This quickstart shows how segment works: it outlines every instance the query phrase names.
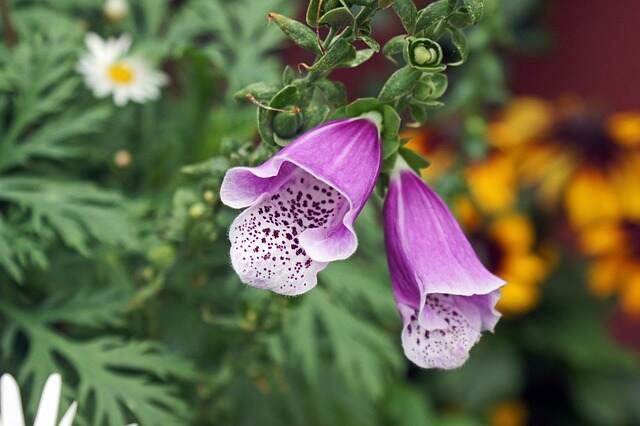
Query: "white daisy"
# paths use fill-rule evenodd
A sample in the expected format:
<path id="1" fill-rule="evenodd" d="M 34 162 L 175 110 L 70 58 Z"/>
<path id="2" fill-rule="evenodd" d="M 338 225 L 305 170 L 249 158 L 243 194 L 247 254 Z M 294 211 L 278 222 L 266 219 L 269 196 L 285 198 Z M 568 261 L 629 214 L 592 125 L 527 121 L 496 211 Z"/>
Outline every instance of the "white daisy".
<path id="1" fill-rule="evenodd" d="M 25 423 L 19 388 L 14 378 L 8 374 L 4 374 L 0 379 L 0 426 L 24 426 Z M 58 412 L 62 382 L 59 374 L 52 374 L 46 381 L 39 404 L 34 424 L 34 426 L 54 426 L 58 416 Z M 77 408 L 77 403 L 73 402 L 67 410 L 58 425 L 61 426 L 71 426 L 75 416 Z"/>
<path id="2" fill-rule="evenodd" d="M 153 99 L 157 99 L 160 94 L 160 87 L 167 83 L 167 76 L 155 70 L 141 57 L 127 56 L 131 43 L 131 39 L 125 35 L 115 38 L 110 38 L 106 40 L 95 34 L 89 33 L 85 40 L 88 51 L 81 59 L 77 66 L 77 71 L 83 75 L 86 84 L 96 97 L 105 97 L 113 94 L 114 101 L 119 107 L 127 104 L 129 100 L 140 103 Z"/>
<path id="3" fill-rule="evenodd" d="M 106 17 L 111 21 L 118 21 L 124 18 L 128 14 L 129 6 L 127 0 L 106 0 L 103 7 L 103 11 Z"/>

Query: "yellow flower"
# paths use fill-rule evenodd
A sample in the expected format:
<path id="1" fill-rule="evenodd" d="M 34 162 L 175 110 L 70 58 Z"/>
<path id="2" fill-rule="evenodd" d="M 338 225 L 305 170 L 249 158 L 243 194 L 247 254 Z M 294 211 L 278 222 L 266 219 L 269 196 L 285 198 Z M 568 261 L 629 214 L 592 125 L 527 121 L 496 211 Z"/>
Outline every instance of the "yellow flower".
<path id="1" fill-rule="evenodd" d="M 421 170 L 421 174 L 427 181 L 435 181 L 447 172 L 453 165 L 457 156 L 453 148 L 449 146 L 432 131 L 425 129 L 416 129 L 412 130 L 407 130 L 402 133 L 401 137 L 409 141 L 403 146 L 427 158 L 431 163 L 429 167 Z"/>
<path id="2" fill-rule="evenodd" d="M 573 99 L 561 100 L 552 104 L 530 98 L 515 99 L 490 126 L 489 135 L 490 143 L 509 156 L 516 169 L 517 178 L 526 185 L 534 188 L 546 207 L 553 209 L 557 206 L 562 206 L 571 225 L 577 229 L 602 221 L 616 220 L 622 216 L 640 220 L 640 123 L 640 110 L 613 114 L 608 119 L 597 111 Z M 503 191 L 500 187 L 494 197 L 499 198 Z"/>
<path id="3" fill-rule="evenodd" d="M 464 196 L 458 196 L 452 201 L 453 209 L 456 213 L 458 219 L 466 231 L 475 231 L 480 227 L 482 219 L 476 208 L 468 197 Z"/>
<path id="4" fill-rule="evenodd" d="M 493 408 L 490 415 L 489 424 L 492 426 L 526 426 L 528 415 L 527 410 L 523 403 L 516 401 L 504 401 Z"/>
<path id="5" fill-rule="evenodd" d="M 608 131 L 612 138 L 622 145 L 629 146 L 640 146 L 640 111 L 629 111 L 616 113 L 609 117 L 607 125 Z"/>
<path id="6" fill-rule="evenodd" d="M 530 311 L 532 309 L 538 304 L 540 297 L 540 289 L 536 286 L 515 281 L 508 281 L 501 291 L 501 297 L 496 307 L 499 312 L 510 315 L 519 314 Z"/>
<path id="7" fill-rule="evenodd" d="M 582 252 L 588 255 L 593 256 L 614 252 L 624 244 L 623 238 L 624 238 L 618 223 L 609 221 L 594 224 L 581 230 L 579 237 L 579 242 Z"/>
<path id="8" fill-rule="evenodd" d="M 466 171 L 467 181 L 471 193 L 474 199 L 482 210 L 488 213 L 497 213 L 510 209 L 515 203 L 517 199 L 517 183 L 515 169 L 514 165 L 510 158 L 504 155 L 495 155 L 481 163 L 477 163 L 470 166 Z"/>
<path id="9" fill-rule="evenodd" d="M 620 294 L 620 302 L 623 309 L 627 314 L 635 316 L 640 316 L 640 269 L 636 269 L 628 279 Z"/>
<path id="10" fill-rule="evenodd" d="M 552 108 L 548 103 L 539 99 L 528 97 L 515 99 L 502 113 L 500 119 L 490 124 L 488 131 L 488 138 L 489 142 L 492 146 L 504 148 L 517 146 L 525 143 L 534 138 L 542 137 L 549 128 L 552 122 L 553 113 Z"/>
<path id="11" fill-rule="evenodd" d="M 623 266 L 622 262 L 617 257 L 606 257 L 596 261 L 591 265 L 588 276 L 589 284 L 589 288 L 596 296 L 605 297 L 610 295 L 615 291 L 618 286 Z"/>
<path id="12" fill-rule="evenodd" d="M 569 182 L 566 190 L 564 202 L 568 217 L 571 223 L 575 226 L 584 226 L 604 220 L 614 220 L 618 218 L 620 214 L 620 210 L 617 195 L 614 188 L 608 180 L 600 173 L 594 170 L 585 169 L 576 173 Z"/>
<path id="13" fill-rule="evenodd" d="M 523 252 L 528 250 L 533 244 L 535 236 L 535 231 L 529 219 L 521 213 L 511 213 L 500 217 L 495 220 L 490 229 L 490 233 L 495 240 L 499 242 L 502 247 L 514 252 Z"/>
<path id="14" fill-rule="evenodd" d="M 471 231 L 471 238 L 479 252 L 483 253 L 489 268 L 506 281 L 506 285 L 503 287 L 497 309 L 504 314 L 521 314 L 527 312 L 536 307 L 540 299 L 540 285 L 548 275 L 551 262 L 547 257 L 540 254 L 534 249 L 536 241 L 535 229 L 529 218 L 520 212 L 508 212 L 502 215 L 494 217 L 486 229 L 480 228 L 481 218 L 469 199 L 464 197 L 459 197 L 454 200 L 453 206 L 454 210 L 467 230 Z M 473 226 L 467 226 L 470 221 Z"/>
<path id="15" fill-rule="evenodd" d="M 618 166 L 611 171 L 610 181 L 616 195 L 619 205 L 620 210 L 624 216 L 636 220 L 640 220 L 640 151 L 629 153 Z"/>
<path id="16" fill-rule="evenodd" d="M 580 246 L 584 253 L 592 257 L 592 263 L 589 270 L 588 278 L 590 291 L 594 294 L 601 297 L 607 297 L 617 292 L 622 309 L 628 314 L 640 315 L 640 222 L 624 218 L 616 221 L 606 222 L 584 228 L 580 232 Z"/>

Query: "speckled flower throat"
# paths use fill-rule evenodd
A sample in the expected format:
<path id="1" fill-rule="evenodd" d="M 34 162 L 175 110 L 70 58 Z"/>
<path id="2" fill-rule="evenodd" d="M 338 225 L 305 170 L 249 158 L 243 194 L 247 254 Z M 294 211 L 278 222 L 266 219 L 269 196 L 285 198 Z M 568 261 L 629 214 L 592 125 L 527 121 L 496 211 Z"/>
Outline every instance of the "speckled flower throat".
<path id="1" fill-rule="evenodd" d="M 446 294 L 431 294 L 426 296 L 426 301 L 422 315 L 426 316 L 421 320 L 417 319 L 420 313 L 417 309 L 410 316 L 402 333 L 403 344 L 408 355 L 416 364 L 426 368 L 456 368 L 459 364 L 458 358 L 465 358 L 467 349 L 474 345 L 480 338 L 480 314 L 477 308 L 465 302 L 463 298 Z"/>
<path id="2" fill-rule="evenodd" d="M 300 238 L 309 229 L 320 228 L 330 230 L 340 225 L 348 207 L 346 199 L 334 189 L 304 171 L 298 169 L 293 171 L 283 185 L 274 192 L 263 197 L 263 200 L 243 212 L 233 224 L 230 230 L 231 256 L 235 268 L 246 283 L 256 287 L 270 289 L 280 294 L 293 295 L 299 294 L 313 288 L 316 283 L 315 274 L 326 266 L 326 262 L 318 262 L 311 259 L 302 246 Z"/>
<path id="3" fill-rule="evenodd" d="M 303 294 L 316 286 L 318 273 L 331 262 L 348 258 L 357 249 L 357 239 L 353 224 L 373 190 L 380 168 L 382 151 L 377 123 L 368 118 L 355 118 L 330 122 L 306 132 L 260 166 L 231 168 L 226 174 L 221 187 L 221 201 L 232 208 L 245 208 L 230 226 L 231 258 L 232 264 L 241 281 L 251 286 L 290 296 Z"/>

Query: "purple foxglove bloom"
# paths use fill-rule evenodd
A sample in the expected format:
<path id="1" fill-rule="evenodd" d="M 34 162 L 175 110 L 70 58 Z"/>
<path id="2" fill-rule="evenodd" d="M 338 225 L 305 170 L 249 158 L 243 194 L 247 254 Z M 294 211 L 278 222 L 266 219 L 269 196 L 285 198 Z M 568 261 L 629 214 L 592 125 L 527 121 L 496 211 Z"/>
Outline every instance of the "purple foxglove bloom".
<path id="1" fill-rule="evenodd" d="M 484 268 L 447 206 L 425 182 L 404 163 L 393 172 L 384 206 L 384 220 L 385 242 L 394 295 L 403 323 L 401 338 L 406 357 L 420 367 L 450 369 L 463 365 L 472 346 L 479 340 L 483 330 L 493 330 L 501 315 L 494 309 L 499 297 L 499 288 L 505 283 Z"/>
<path id="2" fill-rule="evenodd" d="M 381 162 L 381 146 L 377 124 L 367 118 L 355 118 L 326 123 L 303 134 L 259 167 L 238 167 L 228 170 L 221 187 L 221 202 L 233 208 L 246 208 L 230 226 L 231 255 L 232 265 L 242 281 L 252 286 L 291 296 L 307 292 L 317 285 L 317 274 L 332 261 L 348 258 L 357 249 L 357 238 L 353 228 L 354 222 L 374 188 Z"/>

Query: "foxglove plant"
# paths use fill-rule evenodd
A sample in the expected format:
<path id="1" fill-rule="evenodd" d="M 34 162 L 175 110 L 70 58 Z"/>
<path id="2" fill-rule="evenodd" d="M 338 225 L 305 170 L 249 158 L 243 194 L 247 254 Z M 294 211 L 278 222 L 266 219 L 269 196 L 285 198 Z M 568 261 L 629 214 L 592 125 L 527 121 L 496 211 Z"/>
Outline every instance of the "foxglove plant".
<path id="1" fill-rule="evenodd" d="M 384 192 L 390 179 L 385 207 L 385 237 L 395 296 L 403 321 L 402 341 L 407 357 L 422 368 L 455 368 L 462 364 L 483 330 L 492 330 L 500 315 L 494 310 L 503 282 L 483 267 L 446 206 L 407 164 L 416 170 L 429 164 L 402 146 L 399 134 L 402 113 L 406 110 L 417 124 L 424 122 L 429 109 L 439 107 L 448 84 L 445 69 L 465 63 L 468 51 L 464 28 L 477 22 L 483 12 L 483 0 L 437 0 L 419 11 L 413 0 L 377 1 L 344 1 L 338 2 L 309 2 L 305 24 L 277 13 L 267 15 L 294 43 L 316 55 L 313 65 L 298 64 L 307 74 L 299 77 L 289 66 L 283 73 L 281 84 L 254 83 L 235 95 L 258 105 L 257 126 L 264 145 L 285 147 L 271 159 L 255 168 L 238 167 L 228 170 L 220 190 L 221 201 L 232 208 L 245 209 L 230 226 L 231 263 L 242 281 L 252 286 L 291 296 L 305 293 L 317 285 L 317 274 L 331 262 L 349 257 L 358 246 L 353 224 L 381 174 L 379 189 Z M 391 38 L 381 50 L 398 68 L 382 86 L 377 98 L 359 99 L 346 106 L 345 88 L 327 78 L 335 68 L 359 66 L 381 49 L 371 36 L 373 16 L 391 4 L 407 33 Z M 443 37 L 454 48 L 447 52 L 440 47 Z M 331 27 L 327 32 L 318 31 L 323 26 Z M 328 118 L 339 119 L 322 125 Z M 394 163 L 401 166 L 391 173 Z M 364 42 L 366 49 L 356 50 Z"/>
<path id="2" fill-rule="evenodd" d="M 318 273 L 330 262 L 348 258 L 356 251 L 357 238 L 352 225 L 373 190 L 380 169 L 381 146 L 377 124 L 369 118 L 356 118 L 331 122 L 305 133 L 258 168 L 238 167 L 230 169 L 223 180 L 220 193 L 221 202 L 235 209 L 246 208 L 232 223 L 229 233 L 232 265 L 242 281 L 252 286 L 291 296 L 304 293 L 316 286 Z"/>
<path id="3" fill-rule="evenodd" d="M 399 161 L 392 174 L 384 207 L 384 220 L 385 242 L 394 295 L 403 321 L 402 342 L 405 355 L 419 367 L 448 369 L 460 367 L 466 360 L 470 349 L 480 338 L 482 330 L 493 330 L 500 317 L 495 307 L 500 295 L 499 290 L 505 283 L 484 268 L 447 206 L 404 161 Z"/>

